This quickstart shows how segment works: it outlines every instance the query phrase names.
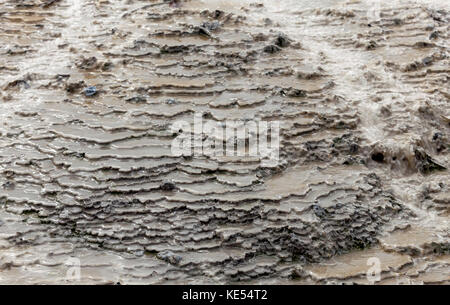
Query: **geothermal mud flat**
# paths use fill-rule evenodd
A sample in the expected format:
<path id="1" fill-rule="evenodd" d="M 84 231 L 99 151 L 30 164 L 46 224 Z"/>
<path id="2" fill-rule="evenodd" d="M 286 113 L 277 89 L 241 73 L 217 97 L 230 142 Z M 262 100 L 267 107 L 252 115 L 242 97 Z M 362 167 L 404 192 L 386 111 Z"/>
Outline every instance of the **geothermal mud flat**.
<path id="1" fill-rule="evenodd" d="M 34 284 L 39 283 L 275 283 L 369 283 L 366 273 L 379 266 L 379 283 L 450 283 L 449 227 L 450 175 L 449 3 L 445 1 L 379 1 L 297 1 L 155 1 L 59 0 L 0 0 L 0 283 Z M 279 163 L 268 164 L 256 157 L 220 156 L 173 156 L 170 145 L 177 134 L 169 127 L 177 121 L 193 122 L 196 112 L 209 120 L 280 121 Z M 70 270 L 79 266 L 80 280 L 71 277 Z M 93 85 L 97 92 L 83 91 Z"/>

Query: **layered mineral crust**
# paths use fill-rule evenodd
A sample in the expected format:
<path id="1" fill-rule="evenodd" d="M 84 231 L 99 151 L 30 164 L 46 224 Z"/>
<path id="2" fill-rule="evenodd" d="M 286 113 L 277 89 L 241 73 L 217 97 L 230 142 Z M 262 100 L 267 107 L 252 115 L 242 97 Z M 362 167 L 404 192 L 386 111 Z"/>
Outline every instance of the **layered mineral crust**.
<path id="1" fill-rule="evenodd" d="M 450 95 L 449 86 L 449 4 L 438 1 L 396 1 L 376 7 L 371 1 L 203 1 L 20 0 L 0 2 L 0 203 L 0 283 L 71 283 L 66 274 L 74 260 L 80 262 L 82 283 L 356 283 L 367 283 L 368 257 L 381 260 L 381 283 L 448 283 L 450 279 L 449 238 Z M 279 161 L 268 164 L 259 156 L 173 155 L 172 142 L 179 134 L 171 128 L 178 121 L 194 124 L 195 113 L 212 122 L 280 122 Z"/>

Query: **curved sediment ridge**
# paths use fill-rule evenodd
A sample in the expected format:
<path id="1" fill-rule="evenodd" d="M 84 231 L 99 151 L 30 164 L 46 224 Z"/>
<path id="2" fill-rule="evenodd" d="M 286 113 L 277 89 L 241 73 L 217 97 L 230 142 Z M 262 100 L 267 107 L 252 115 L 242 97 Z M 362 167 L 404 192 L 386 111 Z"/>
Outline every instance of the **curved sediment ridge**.
<path id="1" fill-rule="evenodd" d="M 377 258 L 381 263 L 381 283 L 449 283 L 450 130 L 449 51 L 450 6 L 444 1 L 391 1 L 375 10 L 372 1 L 245 1 L 188 0 L 184 1 L 23 0 L 2 2 L 0 16 L 0 204 L 0 283 L 71 283 L 66 273 L 75 258 L 81 265 L 81 283 L 248 283 L 253 284 L 356 283 L 367 284 L 368 259 Z M 262 157 L 236 156 L 174 155 L 171 146 L 178 133 L 170 127 L 177 122 L 193 123 L 198 112 L 206 120 L 217 122 L 233 121 L 280 122 L 279 161 L 275 164 L 264 162 Z M 96 86 L 92 97 L 85 88 Z"/>

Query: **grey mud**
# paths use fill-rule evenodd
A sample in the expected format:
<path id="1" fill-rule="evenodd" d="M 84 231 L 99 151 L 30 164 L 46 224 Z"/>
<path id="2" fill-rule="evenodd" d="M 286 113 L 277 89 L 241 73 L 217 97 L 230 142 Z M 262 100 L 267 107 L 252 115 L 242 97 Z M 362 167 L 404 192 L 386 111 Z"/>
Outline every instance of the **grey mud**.
<path id="1" fill-rule="evenodd" d="M 0 284 L 70 284 L 67 273 L 74 258 L 80 265 L 80 283 L 167 284 L 290 284 L 367 283 L 370 257 L 380 261 L 378 284 L 449 283 L 450 126 L 449 47 L 450 10 L 448 1 L 394 0 L 375 8 L 370 0 L 271 1 L 197 0 L 165 1 L 59 0 L 0 0 Z M 172 156 L 170 144 L 177 135 L 169 127 L 178 120 L 192 122 L 195 113 L 202 113 L 205 119 L 220 122 L 228 120 L 280 121 L 279 163 L 269 166 L 256 157 L 228 156 Z"/>

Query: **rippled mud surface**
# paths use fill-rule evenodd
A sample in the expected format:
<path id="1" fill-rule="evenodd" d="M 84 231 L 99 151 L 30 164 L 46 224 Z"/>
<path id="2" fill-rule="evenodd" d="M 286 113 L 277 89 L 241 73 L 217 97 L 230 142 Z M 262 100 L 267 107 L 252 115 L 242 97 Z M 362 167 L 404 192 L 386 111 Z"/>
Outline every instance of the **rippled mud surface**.
<path id="1" fill-rule="evenodd" d="M 449 3 L 445 1 L 389 1 L 374 10 L 373 1 L 268 1 L 209 1 L 0 0 L 0 284 L 72 283 L 66 275 L 73 257 L 81 263 L 81 283 L 196 284 L 218 283 L 283 284 L 367 283 L 368 259 L 379 259 L 382 284 L 450 283 L 449 207 L 450 201 L 450 167 Z M 237 120 L 280 121 L 280 163 L 271 167 L 255 157 L 175 157 L 170 150 L 175 135 L 169 128 L 177 120 L 192 122 L 196 112 L 214 121 Z M 97 92 L 83 91 L 94 85 Z"/>

